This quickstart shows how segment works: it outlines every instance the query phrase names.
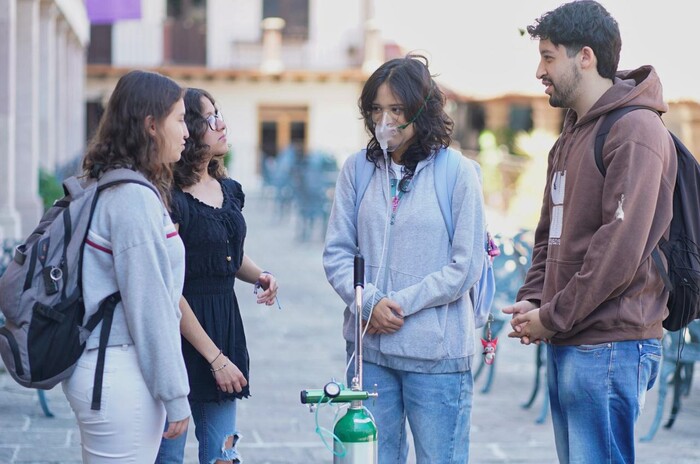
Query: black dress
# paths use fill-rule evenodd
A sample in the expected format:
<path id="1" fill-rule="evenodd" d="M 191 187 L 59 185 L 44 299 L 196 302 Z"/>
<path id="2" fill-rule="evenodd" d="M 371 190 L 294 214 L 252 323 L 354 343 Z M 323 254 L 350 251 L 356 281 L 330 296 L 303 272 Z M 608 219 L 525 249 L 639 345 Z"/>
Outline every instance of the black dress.
<path id="1" fill-rule="evenodd" d="M 235 275 L 241 265 L 244 254 L 243 247 L 246 234 L 246 225 L 241 211 L 244 204 L 244 195 L 239 183 L 231 179 L 220 180 L 223 194 L 223 205 L 218 209 L 200 201 L 190 194 L 176 188 L 173 193 L 172 204 L 172 222 L 179 224 L 179 233 L 184 243 L 186 252 L 185 279 L 183 294 L 201 325 L 212 340 L 249 380 L 249 360 L 243 324 L 234 289 Z M 239 393 L 226 393 L 219 390 L 210 368 L 209 362 L 197 352 L 191 344 L 182 337 L 182 350 L 189 378 L 190 392 L 188 397 L 191 401 L 216 402 L 250 396 L 248 385 Z"/>

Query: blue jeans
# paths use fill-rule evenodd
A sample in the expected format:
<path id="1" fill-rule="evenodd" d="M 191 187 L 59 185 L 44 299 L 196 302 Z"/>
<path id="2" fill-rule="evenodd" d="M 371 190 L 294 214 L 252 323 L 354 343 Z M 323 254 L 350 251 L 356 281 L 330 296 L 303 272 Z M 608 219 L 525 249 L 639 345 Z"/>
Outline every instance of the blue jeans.
<path id="1" fill-rule="evenodd" d="M 241 458 L 236 449 L 236 444 L 240 436 L 236 428 L 236 401 L 225 401 L 220 403 L 210 402 L 191 402 L 192 417 L 195 425 L 195 435 L 199 443 L 199 463 L 208 464 L 217 460 L 239 462 Z M 187 436 L 186 432 L 174 439 L 162 439 L 158 455 L 155 464 L 182 464 Z M 226 441 L 233 435 L 233 446 L 226 446 Z"/>
<path id="2" fill-rule="evenodd" d="M 661 346 L 658 340 L 650 339 L 575 346 L 558 346 L 548 345 L 547 359 L 548 367 L 548 384 L 556 446 L 559 462 L 563 464 L 590 463 L 613 464 L 635 462 L 634 436 L 635 423 L 644 405 L 647 390 L 652 387 L 658 374 L 661 357 Z"/>
<path id="3" fill-rule="evenodd" d="M 443 464 L 468 462 L 469 450 L 469 436 L 473 388 L 473 379 L 471 371 L 445 374 L 416 373 L 396 370 L 365 362 L 363 366 L 363 387 L 371 392 L 377 384 L 378 398 L 364 402 L 374 417 L 378 430 L 379 464 L 406 463 L 408 452 L 406 418 L 412 432 L 418 464 L 438 463 Z M 352 378 L 353 366 L 349 372 Z"/>

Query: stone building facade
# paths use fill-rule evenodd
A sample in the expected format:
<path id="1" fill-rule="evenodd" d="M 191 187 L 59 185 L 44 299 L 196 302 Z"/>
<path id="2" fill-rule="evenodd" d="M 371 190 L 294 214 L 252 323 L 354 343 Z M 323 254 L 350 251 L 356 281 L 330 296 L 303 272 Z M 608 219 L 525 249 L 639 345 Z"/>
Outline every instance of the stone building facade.
<path id="1" fill-rule="evenodd" d="M 38 221 L 43 211 L 38 185 L 40 168 L 52 172 L 81 152 L 85 142 L 84 108 L 85 52 L 89 40 L 90 28 L 85 6 L 82 0 L 0 0 L 0 177 L 0 239 L 14 239 L 29 234 Z"/>

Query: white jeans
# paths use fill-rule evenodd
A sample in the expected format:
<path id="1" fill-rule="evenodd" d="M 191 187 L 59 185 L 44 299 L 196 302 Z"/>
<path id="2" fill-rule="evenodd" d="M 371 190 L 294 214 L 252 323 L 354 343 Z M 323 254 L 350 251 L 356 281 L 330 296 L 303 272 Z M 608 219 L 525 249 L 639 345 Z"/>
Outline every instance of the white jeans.
<path id="1" fill-rule="evenodd" d="M 62 387 L 77 419 L 81 435 L 82 457 L 84 463 L 151 463 L 155 460 L 161 440 L 166 413 L 162 403 L 152 397 L 144 381 L 137 359 L 134 346 L 126 346 L 107 347 L 102 391 L 101 408 L 98 412 L 90 409 L 91 404 L 95 370 L 98 350 L 84 351 L 72 376 L 63 382 Z"/>

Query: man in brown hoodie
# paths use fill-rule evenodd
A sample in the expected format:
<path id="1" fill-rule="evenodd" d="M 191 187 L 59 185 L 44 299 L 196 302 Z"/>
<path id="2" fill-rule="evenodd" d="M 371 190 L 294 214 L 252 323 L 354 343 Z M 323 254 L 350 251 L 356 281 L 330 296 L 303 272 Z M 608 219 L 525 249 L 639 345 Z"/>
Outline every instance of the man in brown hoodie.
<path id="1" fill-rule="evenodd" d="M 659 79 L 651 65 L 634 70 L 617 72 L 621 43 L 618 24 L 600 4 L 588 0 L 567 3 L 541 17 L 527 29 L 531 37 L 539 40 L 540 60 L 536 76 L 545 85 L 552 107 L 568 108 L 562 132 L 549 154 L 547 179 L 539 223 L 536 230 L 531 268 L 514 304 L 502 310 L 513 315 L 511 337 L 519 337 L 524 344 L 547 341 L 548 382 L 557 451 L 561 463 L 634 463 L 634 425 L 644 403 L 645 393 L 655 382 L 661 356 L 660 341 L 668 294 L 650 256 L 661 237 L 668 237 L 676 172 L 676 160 L 673 142 L 657 113 L 667 112 Z M 594 160 L 594 139 L 605 115 L 616 108 L 640 104 L 656 111 L 632 110 L 613 125 L 602 151 L 607 174 L 601 175 Z"/>

